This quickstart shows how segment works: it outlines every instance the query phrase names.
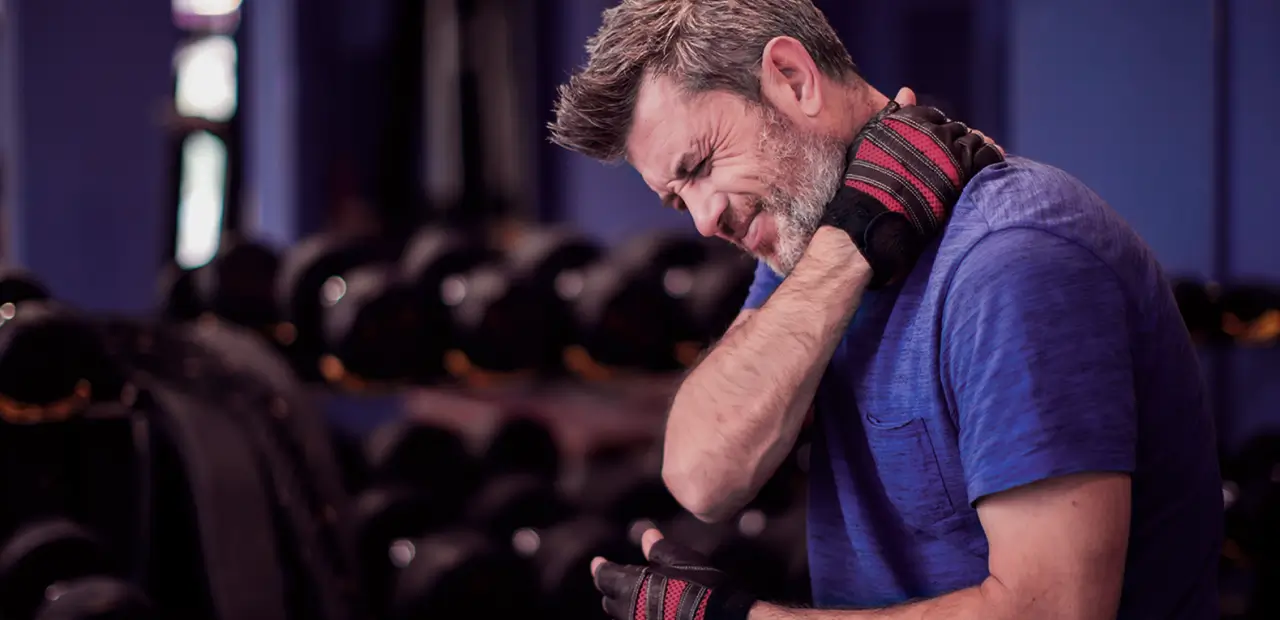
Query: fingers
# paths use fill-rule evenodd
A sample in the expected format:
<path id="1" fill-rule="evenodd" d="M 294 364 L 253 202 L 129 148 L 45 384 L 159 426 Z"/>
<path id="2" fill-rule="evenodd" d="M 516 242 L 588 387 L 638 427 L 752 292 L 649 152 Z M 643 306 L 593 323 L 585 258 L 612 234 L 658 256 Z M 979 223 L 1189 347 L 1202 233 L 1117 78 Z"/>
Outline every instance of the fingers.
<path id="1" fill-rule="evenodd" d="M 1001 156 L 1005 156 L 1006 153 L 1002 146 L 1001 146 L 992 139 L 984 134 L 980 131 L 972 128 L 970 131 L 982 138 L 987 145 L 991 146 L 1000 152 Z"/>
<path id="2" fill-rule="evenodd" d="M 592 560 L 592 574 L 597 589 L 608 598 L 620 598 L 629 599 L 631 591 L 642 578 L 646 568 L 640 566 L 622 565 L 611 563 L 599 557 Z"/>
<path id="3" fill-rule="evenodd" d="M 656 529 L 649 529 L 643 534 L 641 542 L 642 549 L 646 559 L 650 559 L 650 551 L 654 544 L 664 538 L 661 532 Z"/>
<path id="4" fill-rule="evenodd" d="M 917 100 L 916 95 L 912 89 L 907 87 L 901 87 L 894 99 L 895 102 L 902 106 L 912 106 L 917 105 Z"/>
<path id="5" fill-rule="evenodd" d="M 708 564 L 706 559 L 699 553 L 682 545 L 663 539 L 654 542 L 648 551 L 648 559 L 654 564 L 666 566 L 699 566 Z"/>

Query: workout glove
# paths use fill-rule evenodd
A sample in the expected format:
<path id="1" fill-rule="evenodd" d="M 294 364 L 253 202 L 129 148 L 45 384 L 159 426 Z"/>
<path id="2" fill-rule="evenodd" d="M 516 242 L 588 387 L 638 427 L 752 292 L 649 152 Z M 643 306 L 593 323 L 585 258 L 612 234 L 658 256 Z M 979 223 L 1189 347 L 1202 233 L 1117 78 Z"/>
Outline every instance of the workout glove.
<path id="1" fill-rule="evenodd" d="M 822 223 L 845 230 L 874 271 L 870 288 L 878 288 L 898 282 L 908 274 L 927 244 L 938 234 L 968 181 L 981 169 L 1005 159 L 1001 151 L 962 123 L 950 120 L 935 108 L 920 106 L 902 106 L 892 101 L 867 123 L 856 137 L 848 152 L 848 163 L 843 183 L 826 209 Z"/>
<path id="2" fill-rule="evenodd" d="M 708 561 L 697 552 L 662 538 L 651 547 L 648 566 L 628 566 L 606 562 L 599 567 L 595 575 L 596 586 L 604 596 L 603 603 L 605 611 L 615 620 L 745 620 L 756 598 L 734 587 L 726 574 L 710 566 Z"/>

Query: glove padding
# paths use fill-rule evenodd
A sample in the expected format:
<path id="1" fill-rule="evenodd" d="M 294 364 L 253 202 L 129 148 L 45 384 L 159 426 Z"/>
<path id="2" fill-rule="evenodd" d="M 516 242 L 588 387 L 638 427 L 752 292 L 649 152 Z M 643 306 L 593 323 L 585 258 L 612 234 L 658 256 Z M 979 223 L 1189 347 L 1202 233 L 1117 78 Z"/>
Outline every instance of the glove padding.
<path id="1" fill-rule="evenodd" d="M 701 554 L 663 538 L 654 543 L 649 552 L 648 566 L 621 565 L 605 562 L 595 572 L 596 587 L 604 595 L 603 604 L 605 611 L 615 620 L 745 620 L 756 599 L 733 585 L 726 574 L 712 567 Z"/>
<path id="2" fill-rule="evenodd" d="M 1004 160 L 1003 152 L 962 123 L 950 120 L 935 108 L 920 106 L 902 106 L 892 101 L 864 126 L 850 147 L 844 181 L 826 209 L 822 223 L 845 230 L 872 268 L 874 274 L 869 288 L 878 288 L 898 282 L 908 274 L 927 244 L 938 234 L 967 183 L 983 168 Z"/>

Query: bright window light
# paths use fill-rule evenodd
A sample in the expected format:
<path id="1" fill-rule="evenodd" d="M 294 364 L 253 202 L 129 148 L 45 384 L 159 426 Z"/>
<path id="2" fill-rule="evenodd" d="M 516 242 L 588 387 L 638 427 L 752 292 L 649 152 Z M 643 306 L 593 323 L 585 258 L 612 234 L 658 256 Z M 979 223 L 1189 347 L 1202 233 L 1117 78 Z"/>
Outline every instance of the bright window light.
<path id="1" fill-rule="evenodd" d="M 210 133 L 201 131 L 192 134 L 185 139 L 182 148 L 182 176 L 178 212 L 176 261 L 182 268 L 191 269 L 207 264 L 216 253 L 219 245 L 225 201 L 228 160 L 227 148 L 223 141 Z"/>
<path id="2" fill-rule="evenodd" d="M 193 42 L 183 47 L 175 54 L 176 82 L 176 107 L 179 114 L 184 116 L 201 117 L 218 122 L 227 121 L 234 115 L 237 105 L 237 82 L 236 77 L 237 47 L 233 40 L 226 36 L 210 36 Z"/>

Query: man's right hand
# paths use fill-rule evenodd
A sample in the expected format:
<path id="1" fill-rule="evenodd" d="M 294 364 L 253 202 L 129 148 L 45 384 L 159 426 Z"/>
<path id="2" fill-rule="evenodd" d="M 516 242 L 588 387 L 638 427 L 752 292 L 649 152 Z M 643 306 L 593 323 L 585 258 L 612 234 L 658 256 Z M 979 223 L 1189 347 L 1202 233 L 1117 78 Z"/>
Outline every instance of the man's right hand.
<path id="1" fill-rule="evenodd" d="M 901 281 L 909 272 L 928 243 L 940 232 L 965 186 L 981 169 L 1004 160 L 1004 150 L 982 134 L 948 118 L 935 108 L 914 105 L 914 93 L 904 88 L 894 100 L 864 126 L 851 145 L 844 181 L 827 208 L 822 224 L 845 231 L 873 268 L 872 289 Z"/>

